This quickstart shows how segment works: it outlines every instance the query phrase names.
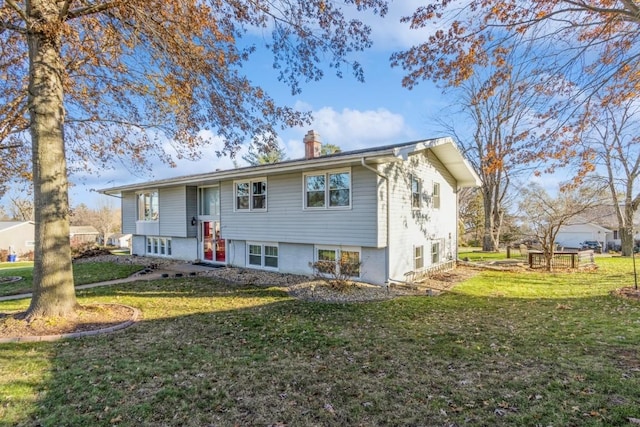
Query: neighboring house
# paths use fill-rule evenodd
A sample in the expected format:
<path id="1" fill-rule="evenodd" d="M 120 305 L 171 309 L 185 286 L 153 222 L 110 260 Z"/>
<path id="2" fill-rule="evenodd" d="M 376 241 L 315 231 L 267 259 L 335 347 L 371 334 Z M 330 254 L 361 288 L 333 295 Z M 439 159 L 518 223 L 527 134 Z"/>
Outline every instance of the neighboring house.
<path id="1" fill-rule="evenodd" d="M 120 248 L 130 248 L 131 246 L 132 234 L 113 233 L 107 237 L 106 245 L 113 246 Z"/>
<path id="2" fill-rule="evenodd" d="M 582 241 L 597 241 L 601 243 L 603 250 L 608 248 L 609 239 L 613 238 L 613 231 L 612 231 L 597 224 L 578 218 L 571 223 L 561 227 L 556 237 L 556 241 L 559 246 L 567 248 L 576 248 L 580 249 Z"/>
<path id="3" fill-rule="evenodd" d="M 70 226 L 70 241 L 72 245 L 82 244 L 87 243 L 97 243 L 100 237 L 100 234 L 95 227 L 91 226 Z"/>
<path id="4" fill-rule="evenodd" d="M 34 222 L 30 221 L 2 221 L 0 224 L 0 249 L 7 250 L 10 254 L 12 253 L 20 255 L 33 251 L 35 243 L 34 238 Z"/>
<path id="5" fill-rule="evenodd" d="M 460 188 L 478 186 L 481 180 L 449 137 L 319 156 L 321 145 L 317 132 L 309 131 L 305 137 L 305 159 L 208 173 L 122 186 L 101 190 L 105 194 L 120 195 L 122 204 L 122 233 L 132 233 L 132 254 L 144 256 L 155 256 L 308 275 L 313 273 L 312 262 L 346 259 L 361 263 L 356 279 L 380 285 L 391 282 L 409 280 L 433 268 L 453 263 L 457 256 L 457 193 Z"/>

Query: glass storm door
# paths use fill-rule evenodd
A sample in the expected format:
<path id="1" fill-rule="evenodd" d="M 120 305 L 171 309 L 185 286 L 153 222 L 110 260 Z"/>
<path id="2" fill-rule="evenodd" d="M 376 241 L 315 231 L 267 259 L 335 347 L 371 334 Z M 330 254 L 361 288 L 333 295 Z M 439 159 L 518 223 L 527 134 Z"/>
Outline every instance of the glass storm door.
<path id="1" fill-rule="evenodd" d="M 226 251 L 225 240 L 221 238 L 220 229 L 220 221 L 202 221 L 202 246 L 203 260 L 205 261 L 226 262 Z"/>
<path id="2" fill-rule="evenodd" d="M 214 221 L 202 221 L 202 243 L 203 261 L 214 261 Z"/>

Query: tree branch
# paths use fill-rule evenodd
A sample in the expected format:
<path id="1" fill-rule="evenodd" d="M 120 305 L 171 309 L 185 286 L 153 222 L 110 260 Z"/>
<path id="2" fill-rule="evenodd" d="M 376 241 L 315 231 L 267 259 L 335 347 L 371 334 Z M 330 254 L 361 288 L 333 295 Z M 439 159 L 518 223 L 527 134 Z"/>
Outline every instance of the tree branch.
<path id="1" fill-rule="evenodd" d="M 26 28 L 21 27 L 2 21 L 0 21 L 0 34 L 5 30 L 9 30 L 17 32 L 21 34 L 26 34 Z"/>
<path id="2" fill-rule="evenodd" d="M 11 8 L 15 10 L 25 23 L 29 22 L 29 18 L 26 13 L 26 11 L 21 8 L 14 0 L 6 0 L 6 2 Z"/>
<path id="3" fill-rule="evenodd" d="M 120 1 L 114 1 L 103 3 L 90 5 L 88 6 L 75 9 L 68 12 L 65 18 L 67 20 L 89 15 L 105 11 L 110 9 L 120 3 Z"/>

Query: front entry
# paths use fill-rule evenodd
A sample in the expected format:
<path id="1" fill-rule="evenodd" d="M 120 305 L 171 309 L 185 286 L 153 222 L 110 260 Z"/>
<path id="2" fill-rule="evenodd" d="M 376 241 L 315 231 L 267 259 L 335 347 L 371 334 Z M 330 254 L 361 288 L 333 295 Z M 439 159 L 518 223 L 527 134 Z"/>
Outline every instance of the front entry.
<path id="1" fill-rule="evenodd" d="M 224 263 L 226 260 L 226 251 L 225 240 L 221 238 L 219 221 L 202 221 L 202 245 L 203 261 Z"/>

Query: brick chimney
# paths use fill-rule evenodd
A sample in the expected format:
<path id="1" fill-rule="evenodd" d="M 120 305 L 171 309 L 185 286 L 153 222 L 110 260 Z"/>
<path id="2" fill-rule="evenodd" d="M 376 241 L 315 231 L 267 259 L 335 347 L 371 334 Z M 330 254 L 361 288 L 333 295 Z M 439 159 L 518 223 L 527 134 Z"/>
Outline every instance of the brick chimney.
<path id="1" fill-rule="evenodd" d="M 304 138 L 305 150 L 305 159 L 311 159 L 316 158 L 320 156 L 321 149 L 321 145 L 320 137 L 318 133 L 312 130 L 307 132 Z"/>

